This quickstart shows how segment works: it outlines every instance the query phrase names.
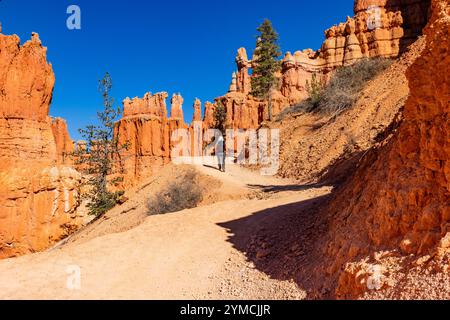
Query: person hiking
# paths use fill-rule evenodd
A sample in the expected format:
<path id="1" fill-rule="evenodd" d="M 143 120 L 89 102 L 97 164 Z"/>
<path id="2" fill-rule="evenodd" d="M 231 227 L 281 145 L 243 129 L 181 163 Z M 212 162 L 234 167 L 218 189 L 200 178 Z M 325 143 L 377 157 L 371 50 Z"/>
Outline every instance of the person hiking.
<path id="1" fill-rule="evenodd" d="M 225 172 L 225 158 L 226 160 L 225 151 L 225 141 L 222 134 L 217 138 L 216 149 L 216 155 L 218 162 L 218 167 L 221 172 Z"/>

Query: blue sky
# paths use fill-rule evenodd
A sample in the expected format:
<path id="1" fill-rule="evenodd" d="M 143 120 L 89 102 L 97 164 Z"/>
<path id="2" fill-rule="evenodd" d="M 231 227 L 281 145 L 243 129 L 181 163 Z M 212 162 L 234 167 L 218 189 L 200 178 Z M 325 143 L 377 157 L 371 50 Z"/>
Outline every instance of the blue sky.
<path id="1" fill-rule="evenodd" d="M 4 34 L 17 34 L 23 42 L 29 39 L 32 31 L 38 32 L 43 43 L 48 49 L 48 61 L 52 63 L 56 78 L 56 82 L 50 114 L 67 119 L 72 139 L 79 139 L 78 128 L 95 122 L 96 111 L 101 108 L 101 98 L 97 90 L 97 83 L 107 70 L 111 74 L 114 86 L 112 94 L 118 104 L 126 97 L 142 96 L 147 92 L 167 91 L 171 95 L 180 92 L 185 100 L 184 108 L 186 121 L 191 122 L 193 101 L 197 97 L 205 102 L 226 93 L 235 67 L 234 59 L 238 48 L 244 46 L 251 52 L 255 44 L 256 28 L 265 18 L 269 18 L 280 35 L 280 44 L 283 52 L 308 48 L 319 49 L 324 38 L 323 31 L 331 25 L 345 20 L 346 16 L 352 14 L 353 1 L 316 1 L 298 0 L 294 1 L 238 0 L 162 0 L 158 1 L 130 0 L 125 1 L 109 0 L 0 0 L 0 18 Z M 74 4 L 81 8 L 81 30 L 68 30 L 66 26 L 67 7 Z"/>

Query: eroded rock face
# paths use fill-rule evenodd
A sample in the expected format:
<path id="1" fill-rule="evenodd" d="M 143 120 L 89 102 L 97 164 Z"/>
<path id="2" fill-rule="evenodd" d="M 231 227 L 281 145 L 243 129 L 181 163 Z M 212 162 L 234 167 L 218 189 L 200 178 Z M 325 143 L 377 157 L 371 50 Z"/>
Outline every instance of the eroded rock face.
<path id="1" fill-rule="evenodd" d="M 431 1 L 429 0 L 425 1 L 417 0 L 355 0 L 354 11 L 356 15 L 360 14 L 374 7 L 384 8 L 388 12 L 396 12 L 400 11 L 402 16 L 404 33 L 406 38 L 414 39 L 417 35 L 421 33 L 428 20 L 429 12 Z"/>
<path id="2" fill-rule="evenodd" d="M 73 156 L 75 150 L 74 147 L 74 143 L 70 137 L 68 130 L 66 121 L 61 118 L 55 118 L 52 122 L 52 130 L 56 145 L 56 150 L 58 158 L 58 164 L 67 165 L 74 165 Z"/>
<path id="3" fill-rule="evenodd" d="M 57 166 L 47 167 L 28 163 L 28 166 L 18 165 L 0 170 L 0 259 L 17 256 L 44 250 L 77 230 L 83 222 L 82 217 L 78 217 L 75 211 L 79 204 L 78 193 L 81 177 L 79 173 L 70 167 L 61 167 Z"/>
<path id="4" fill-rule="evenodd" d="M 140 181 L 153 175 L 154 171 L 170 161 L 170 155 L 174 142 L 171 140 L 172 132 L 178 129 L 186 129 L 189 127 L 184 123 L 183 108 L 182 110 L 183 98 L 179 95 L 173 95 L 171 102 L 171 118 L 168 117 L 166 102 L 168 95 L 166 92 L 153 94 L 148 93 L 142 98 L 135 98 L 131 100 L 128 98 L 124 100 L 124 117 L 116 124 L 115 131 L 120 145 L 128 145 L 128 149 L 123 151 L 120 162 L 125 176 L 124 186 L 129 186 L 134 185 Z"/>
<path id="5" fill-rule="evenodd" d="M 354 269 L 358 269 L 353 262 L 359 258 L 377 250 L 393 250 L 405 255 L 434 255 L 441 250 L 448 250 L 448 241 L 442 241 L 449 237 L 450 231 L 450 104 L 450 57 L 449 53 L 450 7 L 448 1 L 434 0 L 432 4 L 433 16 L 425 31 L 427 45 L 425 50 L 407 72 L 411 92 L 404 111 L 404 120 L 393 138 L 382 148 L 372 153 L 331 205 L 333 217 L 329 241 L 324 251 L 333 261 L 328 270 L 330 274 L 340 274 L 337 296 L 343 298 L 357 295 L 361 289 Z"/>
<path id="6" fill-rule="evenodd" d="M 180 94 L 175 94 L 172 96 L 171 103 L 171 113 L 170 115 L 171 119 L 176 120 L 184 120 L 182 106 L 184 102 L 184 100 Z"/>
<path id="7" fill-rule="evenodd" d="M 215 120 L 214 119 L 214 113 L 215 105 L 209 101 L 205 103 L 205 108 L 203 122 L 203 126 L 206 128 L 212 128 L 214 125 Z"/>
<path id="8" fill-rule="evenodd" d="M 131 100 L 130 98 L 126 98 L 123 102 L 124 109 L 123 112 L 123 118 L 140 115 L 149 115 L 159 117 L 167 117 L 166 102 L 167 96 L 169 95 L 165 92 L 154 94 L 148 93 L 141 99 L 136 97 Z"/>
<path id="9" fill-rule="evenodd" d="M 65 124 L 60 120 L 53 121 L 48 115 L 54 82 L 54 76 L 51 66 L 46 60 L 46 49 L 42 45 L 37 34 L 32 34 L 32 39 L 21 46 L 19 37 L 0 34 L 0 245 L 0 258 L 20 255 L 45 249 L 79 227 L 82 219 L 74 212 L 78 205 L 78 189 L 81 177 L 73 168 L 60 166 L 65 162 L 61 156 L 63 152 L 70 150 L 70 141 Z"/>
<path id="10" fill-rule="evenodd" d="M 194 113 L 192 122 L 198 122 L 202 121 L 202 117 L 201 102 L 199 99 L 196 99 L 194 103 L 193 110 L 194 108 Z"/>
<path id="11" fill-rule="evenodd" d="M 33 33 L 31 40 L 27 41 L 23 46 L 20 46 L 20 39 L 16 36 L 9 36 L 0 34 L 0 46 L 2 49 L 0 52 L 0 87 L 3 91 L 0 95 L 0 117 L 5 118 L 22 118 L 36 120 L 46 120 L 49 110 L 55 78 L 51 65 L 46 62 L 46 49 L 42 45 L 37 34 Z"/>

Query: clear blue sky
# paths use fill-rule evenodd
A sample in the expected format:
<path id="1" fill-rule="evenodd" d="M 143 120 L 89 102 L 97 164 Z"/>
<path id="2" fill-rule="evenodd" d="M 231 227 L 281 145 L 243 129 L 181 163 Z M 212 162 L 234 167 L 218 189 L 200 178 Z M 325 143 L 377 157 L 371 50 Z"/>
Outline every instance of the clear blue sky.
<path id="1" fill-rule="evenodd" d="M 23 42 L 29 39 L 32 31 L 38 32 L 44 45 L 48 48 L 48 59 L 52 64 L 57 79 L 50 114 L 67 119 L 72 138 L 76 140 L 79 136 L 77 129 L 95 121 L 96 110 L 101 109 L 101 101 L 97 88 L 97 82 L 107 70 L 113 78 L 113 95 L 118 104 L 126 97 L 142 96 L 147 92 L 167 91 L 171 95 L 180 92 L 185 100 L 184 108 L 186 121 L 191 122 L 193 102 L 196 96 L 204 102 L 226 93 L 235 67 L 234 60 L 237 48 L 244 46 L 251 52 L 255 44 L 256 28 L 265 18 L 269 18 L 280 35 L 280 42 L 283 52 L 308 48 L 319 49 L 324 38 L 323 31 L 331 25 L 345 20 L 346 16 L 352 14 L 353 1 L 317 1 L 297 0 L 293 1 L 239 0 L 129 0 L 125 1 L 109 0 L 0 0 L 0 17 L 4 34 L 18 34 Z M 67 8 L 71 3 L 81 7 L 81 30 L 70 31 L 66 28 Z"/>

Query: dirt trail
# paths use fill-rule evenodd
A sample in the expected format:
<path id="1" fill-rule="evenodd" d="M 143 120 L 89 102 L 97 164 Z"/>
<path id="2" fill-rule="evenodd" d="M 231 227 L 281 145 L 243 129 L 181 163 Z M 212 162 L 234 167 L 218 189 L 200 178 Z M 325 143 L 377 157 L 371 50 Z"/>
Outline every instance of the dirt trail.
<path id="1" fill-rule="evenodd" d="M 46 252 L 23 257 L 0 261 L 0 299 L 230 299 L 303 299 L 307 295 L 294 281 L 271 279 L 269 275 L 257 269 L 253 262 L 248 261 L 243 248 L 253 232 L 262 229 L 274 215 L 295 214 L 302 202 L 329 194 L 330 188 L 300 187 L 292 181 L 262 176 L 257 172 L 230 165 L 225 175 L 212 168 L 196 167 L 200 172 L 221 181 L 223 189 L 243 188 L 262 191 L 266 196 L 252 199 L 230 200 L 172 214 L 148 217 L 139 225 L 125 232 L 107 234 L 81 241 L 76 239 Z M 78 267 L 81 274 L 81 289 L 69 290 L 66 284 Z M 266 253 L 259 253 L 262 259 Z"/>

